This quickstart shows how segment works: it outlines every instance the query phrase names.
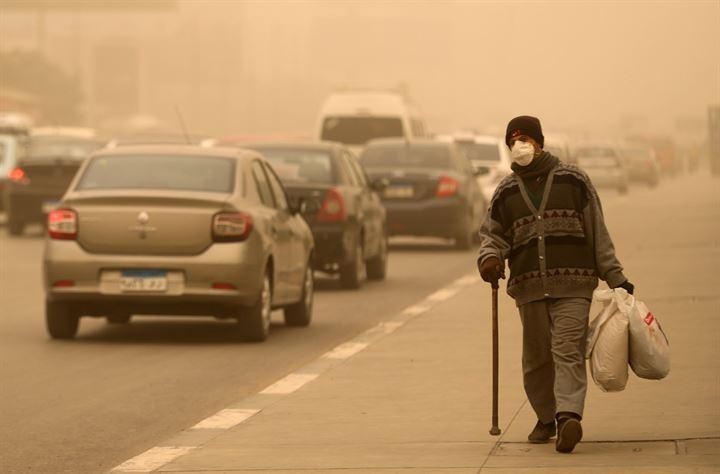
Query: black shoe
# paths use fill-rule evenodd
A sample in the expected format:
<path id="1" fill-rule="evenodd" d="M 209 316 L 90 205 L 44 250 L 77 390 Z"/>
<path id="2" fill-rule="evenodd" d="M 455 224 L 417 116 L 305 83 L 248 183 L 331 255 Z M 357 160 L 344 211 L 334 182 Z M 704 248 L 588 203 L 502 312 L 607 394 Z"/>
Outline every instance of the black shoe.
<path id="1" fill-rule="evenodd" d="M 548 423 L 542 423 L 539 419 L 534 428 L 528 436 L 528 442 L 535 444 L 546 443 L 556 434 L 556 430 L 555 421 Z"/>
<path id="2" fill-rule="evenodd" d="M 581 424 L 579 419 L 574 416 L 564 416 L 558 418 L 558 435 L 556 441 L 556 451 L 563 453 L 571 453 L 582 438 L 583 433 Z"/>

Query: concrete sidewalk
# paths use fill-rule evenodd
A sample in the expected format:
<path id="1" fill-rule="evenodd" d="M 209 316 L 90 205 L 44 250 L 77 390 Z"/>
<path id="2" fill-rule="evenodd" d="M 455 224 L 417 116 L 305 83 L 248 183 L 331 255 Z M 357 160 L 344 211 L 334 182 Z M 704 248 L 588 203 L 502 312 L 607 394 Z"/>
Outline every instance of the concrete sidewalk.
<path id="1" fill-rule="evenodd" d="M 720 279 L 715 269 L 720 265 L 720 181 L 703 176 L 669 181 L 656 190 L 633 189 L 629 197 L 615 197 L 605 202 L 605 214 L 626 272 L 637 288 L 637 296 L 648 304 L 667 332 L 672 346 L 672 373 L 663 381 L 640 380 L 632 374 L 625 392 L 605 394 L 589 380 L 583 441 L 570 456 L 555 453 L 554 444 L 530 445 L 525 439 L 536 420 L 523 392 L 520 365 L 521 328 L 516 308 L 502 290 L 500 301 L 500 437 L 490 437 L 491 377 L 490 289 L 473 276 L 450 285 L 372 332 L 368 332 L 254 397 L 242 401 L 162 445 L 152 462 L 143 464 L 142 456 L 123 465 L 117 471 L 204 472 L 332 472 L 343 470 L 372 473 L 410 472 L 497 473 L 524 472 L 605 473 L 636 472 L 651 473 L 720 472 Z"/>

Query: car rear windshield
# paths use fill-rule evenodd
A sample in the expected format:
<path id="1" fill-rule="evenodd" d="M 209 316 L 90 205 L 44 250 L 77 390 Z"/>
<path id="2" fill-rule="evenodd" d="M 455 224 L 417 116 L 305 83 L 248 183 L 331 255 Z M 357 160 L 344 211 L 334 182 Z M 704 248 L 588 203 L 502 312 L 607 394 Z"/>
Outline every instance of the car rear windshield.
<path id="1" fill-rule="evenodd" d="M 314 150 L 280 149 L 260 149 L 259 151 L 270 163 L 283 183 L 319 183 L 330 184 L 334 182 L 334 174 L 330 155 L 328 151 Z"/>
<path id="2" fill-rule="evenodd" d="M 401 119 L 396 117 L 329 117 L 324 120 L 321 136 L 322 140 L 329 141 L 334 141 L 350 145 L 363 145 L 372 139 L 403 137 L 403 129 Z"/>
<path id="3" fill-rule="evenodd" d="M 604 147 L 585 147 L 578 149 L 576 154 L 579 166 L 600 167 L 613 167 L 618 165 L 617 155 L 612 148 Z"/>
<path id="4" fill-rule="evenodd" d="M 461 141 L 456 141 L 457 144 L 466 157 L 472 162 L 482 161 L 483 162 L 497 163 L 501 159 L 498 145 L 494 144 L 482 144 L 473 142 Z"/>
<path id="5" fill-rule="evenodd" d="M 560 146 L 545 144 L 543 148 L 544 150 L 548 152 L 554 156 L 562 159 L 566 158 L 564 149 Z"/>
<path id="6" fill-rule="evenodd" d="M 88 156 L 88 155 L 102 146 L 102 142 L 95 140 L 81 139 L 32 137 L 29 141 L 26 155 L 26 159 L 34 160 L 47 158 L 52 159 L 63 158 L 61 159 L 82 160 Z"/>
<path id="7" fill-rule="evenodd" d="M 578 159 L 578 164 L 582 167 L 618 167 L 618 162 L 615 157 L 607 156 L 598 156 L 594 157 L 580 156 Z"/>
<path id="8" fill-rule="evenodd" d="M 391 146 L 381 145 L 367 147 L 362 155 L 361 160 L 362 164 L 367 168 L 385 168 L 389 167 L 410 168 L 424 168 L 447 169 L 452 168 L 450 156 L 448 147 L 441 145 L 395 145 Z"/>
<path id="9" fill-rule="evenodd" d="M 585 148 L 579 148 L 575 154 L 579 157 L 599 157 L 616 156 L 615 152 L 612 148 L 604 147 L 587 147 Z"/>
<path id="10" fill-rule="evenodd" d="M 115 155 L 111 156 L 99 156 L 92 159 L 85 170 L 76 189 L 141 189 L 182 190 L 227 193 L 232 192 L 234 186 L 235 160 L 231 158 L 184 155 L 177 156 L 155 155 Z"/>
<path id="11" fill-rule="evenodd" d="M 651 158 L 651 151 L 649 148 L 637 147 L 635 148 L 628 148 L 623 151 L 623 155 L 631 159 L 647 159 Z"/>

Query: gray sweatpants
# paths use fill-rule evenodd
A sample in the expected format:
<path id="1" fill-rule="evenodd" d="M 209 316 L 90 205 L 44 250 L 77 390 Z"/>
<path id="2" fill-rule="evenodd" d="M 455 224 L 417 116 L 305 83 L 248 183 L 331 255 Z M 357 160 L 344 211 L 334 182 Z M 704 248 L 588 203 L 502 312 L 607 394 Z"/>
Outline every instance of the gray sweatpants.
<path id="1" fill-rule="evenodd" d="M 519 310 L 523 328 L 523 346 L 522 365 L 525 392 L 539 420 L 545 424 L 553 421 L 557 412 L 572 412 L 582 416 L 583 412 L 587 384 L 585 358 L 584 359 L 590 306 L 590 300 L 583 298 L 558 298 L 537 301 L 521 305 Z"/>

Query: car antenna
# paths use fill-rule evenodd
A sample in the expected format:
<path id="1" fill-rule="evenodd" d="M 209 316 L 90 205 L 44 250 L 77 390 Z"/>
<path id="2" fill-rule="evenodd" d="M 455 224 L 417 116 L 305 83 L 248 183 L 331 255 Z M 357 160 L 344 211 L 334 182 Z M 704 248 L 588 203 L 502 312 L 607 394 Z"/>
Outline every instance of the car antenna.
<path id="1" fill-rule="evenodd" d="M 177 105 L 175 105 L 174 108 L 176 113 L 183 132 L 188 145 L 192 145 L 189 135 L 184 121 L 181 113 Z"/>

